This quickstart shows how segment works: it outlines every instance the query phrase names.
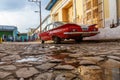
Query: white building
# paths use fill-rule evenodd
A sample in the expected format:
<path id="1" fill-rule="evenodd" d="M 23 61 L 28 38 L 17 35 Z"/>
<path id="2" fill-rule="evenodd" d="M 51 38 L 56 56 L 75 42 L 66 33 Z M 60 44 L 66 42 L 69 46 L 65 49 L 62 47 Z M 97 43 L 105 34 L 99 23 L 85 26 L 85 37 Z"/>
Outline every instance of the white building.
<path id="1" fill-rule="evenodd" d="M 51 24 L 51 18 L 49 14 L 42 22 L 41 26 L 42 28 L 42 32 L 44 30 L 45 26 L 47 26 L 50 22 Z M 33 35 L 37 40 L 39 38 L 40 28 L 40 24 L 35 30 L 33 34 Z"/>

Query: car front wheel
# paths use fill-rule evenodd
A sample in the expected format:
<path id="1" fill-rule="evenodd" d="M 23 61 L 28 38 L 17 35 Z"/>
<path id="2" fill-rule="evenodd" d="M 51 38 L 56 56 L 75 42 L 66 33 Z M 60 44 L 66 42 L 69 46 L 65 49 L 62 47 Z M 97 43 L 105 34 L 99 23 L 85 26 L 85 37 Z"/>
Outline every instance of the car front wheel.
<path id="1" fill-rule="evenodd" d="M 46 42 L 43 40 L 41 40 L 41 43 L 44 44 Z"/>
<path id="2" fill-rule="evenodd" d="M 61 43 L 61 39 L 58 37 L 54 37 L 53 40 L 55 44 L 57 44 Z"/>

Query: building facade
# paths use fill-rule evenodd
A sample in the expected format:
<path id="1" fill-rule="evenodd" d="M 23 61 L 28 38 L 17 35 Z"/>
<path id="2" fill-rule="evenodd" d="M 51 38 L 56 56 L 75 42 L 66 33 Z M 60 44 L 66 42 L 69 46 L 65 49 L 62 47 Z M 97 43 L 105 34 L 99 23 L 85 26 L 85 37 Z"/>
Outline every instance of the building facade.
<path id="1" fill-rule="evenodd" d="M 49 14 L 42 22 L 41 26 L 42 28 L 42 32 L 46 26 L 52 22 L 51 17 Z M 36 38 L 34 39 L 38 39 L 40 37 L 38 36 L 40 32 L 40 24 L 34 31 L 32 35 Z"/>
<path id="2" fill-rule="evenodd" d="M 100 32 L 101 33 L 93 37 L 89 37 L 92 39 L 111 39 L 120 38 L 119 33 L 120 35 L 120 25 L 119 27 L 120 23 L 120 0 L 50 0 L 50 1 L 46 8 L 48 11 L 49 9 L 51 13 L 50 13 L 52 21 L 54 21 L 52 22 L 56 21 L 73 22 L 79 24 L 97 24 L 98 29 L 99 27 Z"/>
<path id="3" fill-rule="evenodd" d="M 25 42 L 29 40 L 28 35 L 28 33 L 18 33 L 17 41 L 21 42 Z"/>
<path id="4" fill-rule="evenodd" d="M 16 26 L 12 26 L 0 25 L 0 36 L 3 40 L 10 41 L 16 41 L 17 37 L 18 31 Z"/>

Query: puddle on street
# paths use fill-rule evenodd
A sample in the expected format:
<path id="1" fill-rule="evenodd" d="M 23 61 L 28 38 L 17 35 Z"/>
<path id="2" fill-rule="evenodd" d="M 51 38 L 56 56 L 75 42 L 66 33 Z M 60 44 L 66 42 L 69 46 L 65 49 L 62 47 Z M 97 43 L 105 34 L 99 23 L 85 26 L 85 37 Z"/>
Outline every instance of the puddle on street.
<path id="1" fill-rule="evenodd" d="M 0 62 L 0 64 L 4 64 L 6 62 Z"/>
<path id="2" fill-rule="evenodd" d="M 82 80 L 120 80 L 120 68 L 105 68 L 101 69 L 101 67 L 93 65 L 89 66 L 80 66 L 78 69 L 78 70 L 80 73 Z"/>
<path id="3" fill-rule="evenodd" d="M 105 78 L 104 80 L 120 80 L 120 68 L 113 68 L 111 69 L 106 69 L 104 70 Z"/>
<path id="4" fill-rule="evenodd" d="M 41 58 L 41 57 L 36 58 L 32 56 L 29 56 L 29 57 L 21 59 L 22 60 L 18 60 L 15 62 L 21 62 L 19 63 L 24 62 L 28 62 L 32 61 L 33 62 L 38 61 L 42 61 Z"/>

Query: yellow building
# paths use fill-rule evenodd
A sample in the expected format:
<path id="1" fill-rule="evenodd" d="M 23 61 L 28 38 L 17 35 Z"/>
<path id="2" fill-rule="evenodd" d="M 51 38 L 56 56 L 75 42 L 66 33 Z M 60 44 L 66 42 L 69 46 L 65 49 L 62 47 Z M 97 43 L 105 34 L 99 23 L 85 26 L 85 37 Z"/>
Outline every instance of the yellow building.
<path id="1" fill-rule="evenodd" d="M 98 24 L 98 29 L 99 27 L 100 31 L 105 31 L 103 32 L 102 33 L 103 36 L 110 32 L 111 31 L 113 30 L 107 29 L 107 32 L 106 30 L 105 32 L 106 28 L 110 27 L 108 28 L 118 27 L 120 23 L 120 0 L 50 0 L 49 4 L 47 5 L 46 9 L 51 11 L 51 17 L 53 22 L 56 21 L 73 22 L 77 23 L 78 24 Z M 111 36 L 110 34 L 109 36 Z M 106 32 L 108 33 L 105 33 Z"/>

